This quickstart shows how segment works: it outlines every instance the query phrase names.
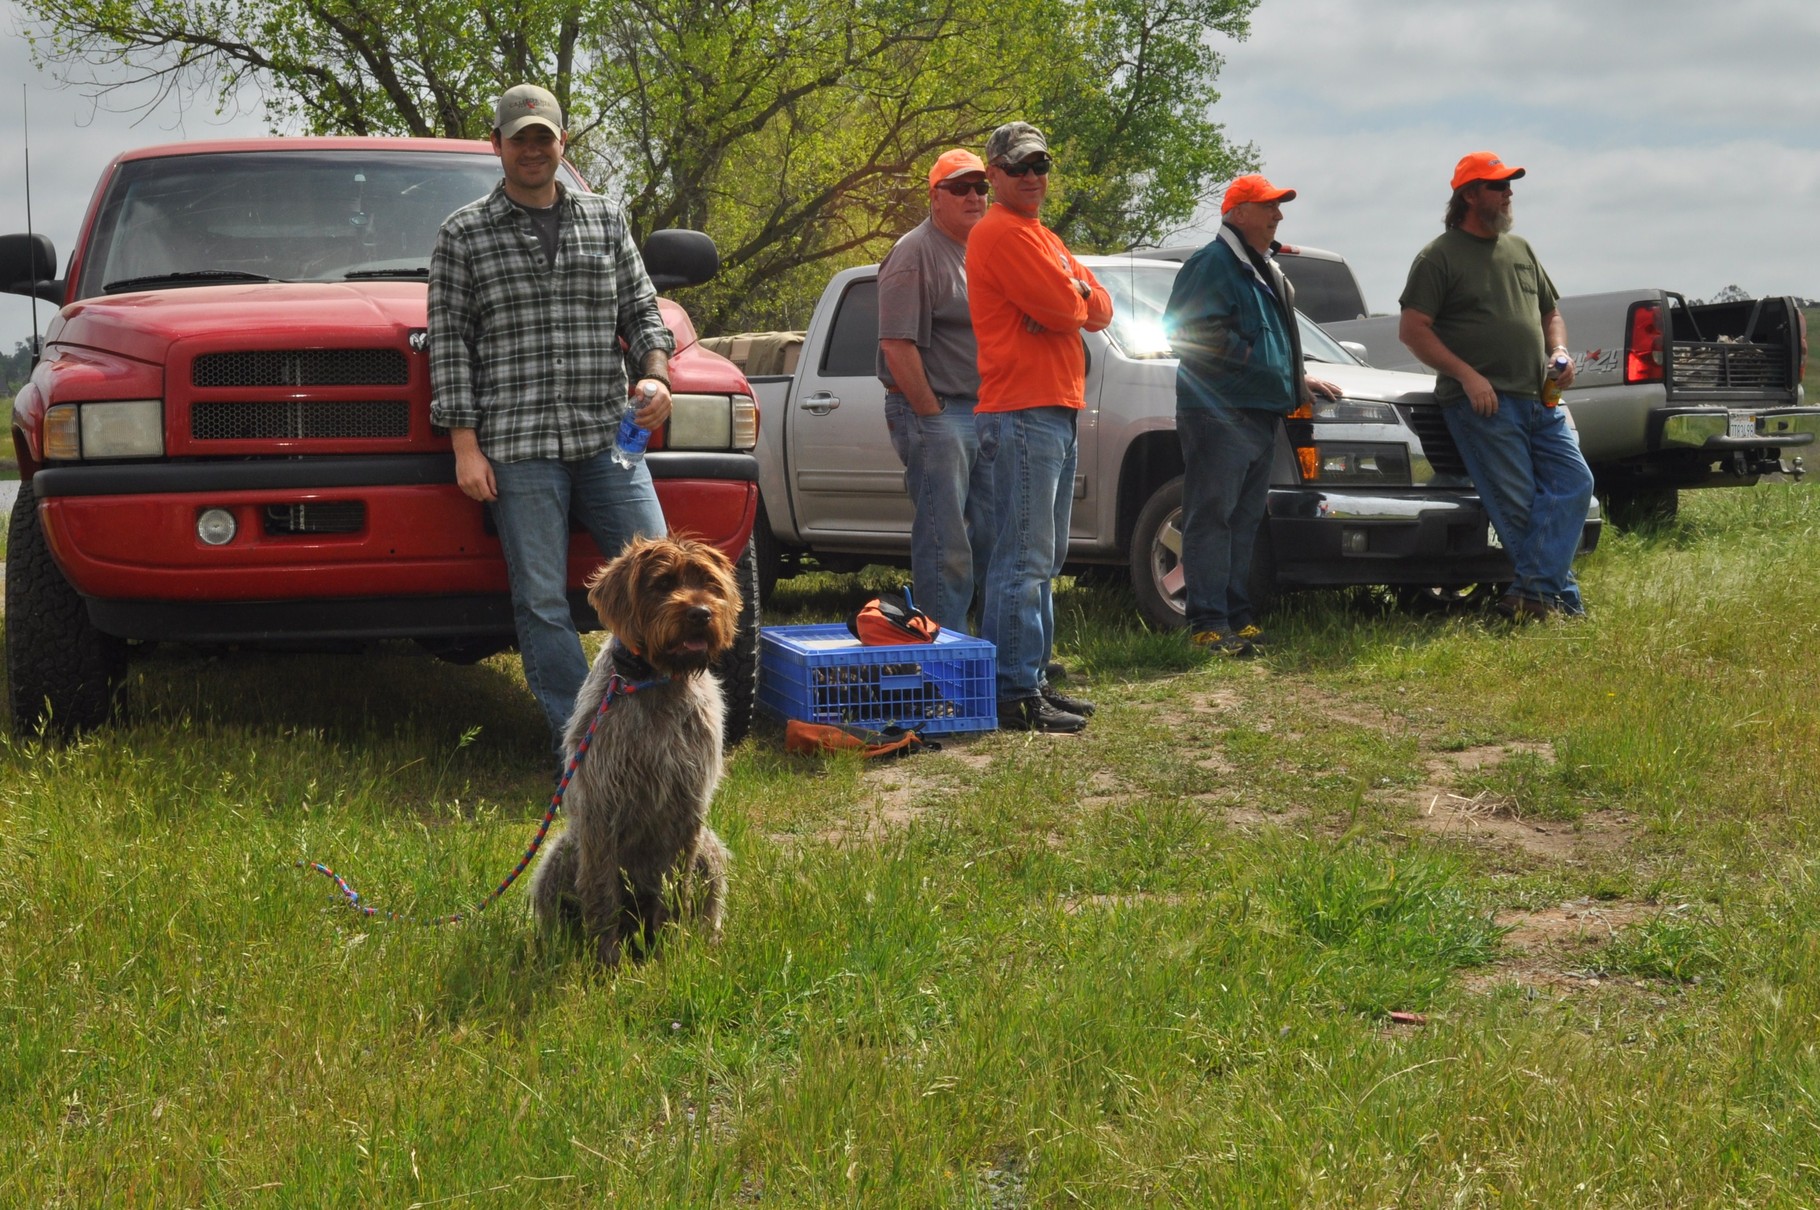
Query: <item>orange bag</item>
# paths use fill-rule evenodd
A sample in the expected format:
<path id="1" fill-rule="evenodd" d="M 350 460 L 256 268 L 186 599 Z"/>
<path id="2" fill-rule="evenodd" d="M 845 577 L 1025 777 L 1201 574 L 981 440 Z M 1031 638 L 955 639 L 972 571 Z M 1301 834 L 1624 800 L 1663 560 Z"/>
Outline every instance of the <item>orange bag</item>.
<path id="1" fill-rule="evenodd" d="M 935 642 L 941 628 L 933 619 L 915 607 L 907 589 L 903 594 L 887 592 L 867 602 L 848 621 L 848 629 L 864 646 L 885 646 Z"/>
<path id="2" fill-rule="evenodd" d="M 925 739 L 917 732 L 891 726 L 880 733 L 792 719 L 787 721 L 785 735 L 785 749 L 789 752 L 810 755 L 819 755 L 842 751 L 856 751 L 866 758 L 909 755 L 918 750 L 940 751 L 940 744 Z"/>

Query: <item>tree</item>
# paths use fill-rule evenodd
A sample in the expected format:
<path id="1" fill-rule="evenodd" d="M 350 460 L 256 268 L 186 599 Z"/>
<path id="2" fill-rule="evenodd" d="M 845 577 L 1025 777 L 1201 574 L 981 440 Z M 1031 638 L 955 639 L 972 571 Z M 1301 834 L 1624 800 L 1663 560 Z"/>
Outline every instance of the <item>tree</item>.
<path id="1" fill-rule="evenodd" d="M 497 10 L 440 0 L 374 4 L 329 0 L 19 0 L 35 24 L 37 54 L 67 67 L 89 65 L 91 91 L 150 81 L 163 91 L 211 92 L 224 101 L 255 81 L 276 124 L 312 132 L 483 137 L 497 92 L 521 79 L 546 83 L 566 108 L 573 160 L 598 187 L 624 200 L 637 234 L 676 224 L 706 229 L 723 252 L 722 277 L 688 298 L 703 331 L 799 324 L 832 270 L 875 258 L 926 212 L 922 167 L 948 145 L 979 146 L 998 123 L 1021 116 L 1045 128 L 1061 167 L 1048 219 L 1075 248 L 1098 252 L 1157 242 L 1192 215 L 1217 184 L 1255 166 L 1255 148 L 1231 145 L 1208 115 L 1220 62 L 1211 37 L 1244 38 L 1255 0 L 525 0 L 503 24 Z"/>
<path id="2" fill-rule="evenodd" d="M 11 355 L 0 355 L 0 397 L 9 399 L 21 389 L 29 379 L 36 360 L 36 354 L 33 342 L 20 339 Z"/>

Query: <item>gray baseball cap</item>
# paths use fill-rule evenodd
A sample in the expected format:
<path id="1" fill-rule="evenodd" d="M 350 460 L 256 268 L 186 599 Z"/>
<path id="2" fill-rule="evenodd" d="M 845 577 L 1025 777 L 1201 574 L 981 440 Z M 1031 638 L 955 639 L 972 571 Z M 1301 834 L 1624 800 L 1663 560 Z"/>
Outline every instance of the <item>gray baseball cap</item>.
<path id="1" fill-rule="evenodd" d="M 563 132 L 561 108 L 553 94 L 537 85 L 521 84 L 508 89 L 498 100 L 494 128 L 503 138 L 509 138 L 529 125 L 540 124 L 548 127 L 559 136 Z"/>
<path id="2" fill-rule="evenodd" d="M 1048 153 L 1047 141 L 1041 131 L 1029 123 L 1021 121 L 1014 121 L 1000 126 L 991 134 L 986 145 L 986 159 L 989 164 L 997 165 L 1017 163 L 1036 153 Z"/>

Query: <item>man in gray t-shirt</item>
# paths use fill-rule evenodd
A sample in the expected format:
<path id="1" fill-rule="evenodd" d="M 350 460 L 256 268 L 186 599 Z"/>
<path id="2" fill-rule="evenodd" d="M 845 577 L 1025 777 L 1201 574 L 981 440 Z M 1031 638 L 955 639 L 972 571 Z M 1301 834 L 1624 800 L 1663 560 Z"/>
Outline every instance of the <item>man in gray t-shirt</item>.
<path id="1" fill-rule="evenodd" d="M 983 587 L 990 535 L 990 475 L 980 460 L 974 413 L 978 392 L 977 350 L 967 301 L 964 261 L 967 236 L 987 210 L 985 164 L 971 152 L 956 148 L 939 157 L 929 172 L 930 217 L 900 239 L 879 268 L 879 377 L 886 387 L 886 419 L 893 446 L 906 468 L 907 486 L 915 508 L 912 530 L 912 574 L 914 603 L 943 626 L 964 631 L 976 588 Z"/>

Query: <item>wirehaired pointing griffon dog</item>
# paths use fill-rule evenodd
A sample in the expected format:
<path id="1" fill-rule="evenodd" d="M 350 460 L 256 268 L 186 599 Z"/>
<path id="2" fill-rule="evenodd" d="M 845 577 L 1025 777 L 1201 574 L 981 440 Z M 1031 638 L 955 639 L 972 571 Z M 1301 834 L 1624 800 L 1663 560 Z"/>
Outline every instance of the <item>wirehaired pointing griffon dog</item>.
<path id="1" fill-rule="evenodd" d="M 677 914 L 715 936 L 721 928 L 729 853 L 706 822 L 711 797 L 722 775 L 723 692 L 711 668 L 735 643 L 741 599 L 729 560 L 710 544 L 683 538 L 637 539 L 589 582 L 589 600 L 613 637 L 601 650 L 580 691 L 564 740 L 571 758 L 600 716 L 592 740 L 563 797 L 567 823 L 534 872 L 533 909 L 546 929 L 580 928 L 604 965 L 615 965 L 629 940 L 637 957 L 649 951 L 666 921 Z M 602 716 L 599 709 L 614 676 L 637 688 L 617 696 Z"/>

